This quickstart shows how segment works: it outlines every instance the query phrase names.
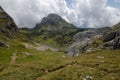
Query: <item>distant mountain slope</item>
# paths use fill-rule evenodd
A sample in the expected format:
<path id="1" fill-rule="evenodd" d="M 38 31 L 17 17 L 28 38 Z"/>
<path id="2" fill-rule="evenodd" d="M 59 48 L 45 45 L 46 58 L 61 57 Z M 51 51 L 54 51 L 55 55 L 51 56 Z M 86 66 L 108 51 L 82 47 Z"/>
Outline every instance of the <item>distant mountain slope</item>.
<path id="1" fill-rule="evenodd" d="M 68 35 L 72 35 L 73 32 L 74 34 L 75 30 L 76 32 L 78 28 L 72 24 L 71 24 L 67 22 L 60 16 L 56 14 L 50 14 L 46 17 L 44 17 L 40 23 L 36 25 L 35 29 L 42 34 L 49 35 L 53 35 L 54 36 L 58 33 L 59 34 Z"/>
<path id="2" fill-rule="evenodd" d="M 0 38 L 4 38 L 7 37 L 8 38 L 12 38 L 16 37 L 16 33 L 18 33 L 18 29 L 12 18 L 0 7 Z"/>
<path id="3" fill-rule="evenodd" d="M 43 18 L 41 22 L 36 25 L 35 29 L 40 29 L 50 31 L 56 31 L 61 30 L 67 28 L 76 28 L 74 25 L 67 22 L 60 16 L 56 14 L 49 14 L 48 16 Z"/>
<path id="4" fill-rule="evenodd" d="M 119 30 L 118 29 L 120 30 L 120 22 L 118 23 L 112 27 L 114 31 L 115 30 Z"/>
<path id="5" fill-rule="evenodd" d="M 41 37 L 46 40 L 48 39 L 51 39 L 57 43 L 57 44 L 61 46 L 70 44 L 72 42 L 72 38 L 74 34 L 75 34 L 79 31 L 83 30 L 85 29 L 80 29 L 75 26 L 74 25 L 69 23 L 66 21 L 60 16 L 56 14 L 49 14 L 48 16 L 43 18 L 41 22 L 36 25 L 32 34 L 34 34 L 34 37 L 36 33 L 38 37 L 39 36 L 43 36 Z"/>

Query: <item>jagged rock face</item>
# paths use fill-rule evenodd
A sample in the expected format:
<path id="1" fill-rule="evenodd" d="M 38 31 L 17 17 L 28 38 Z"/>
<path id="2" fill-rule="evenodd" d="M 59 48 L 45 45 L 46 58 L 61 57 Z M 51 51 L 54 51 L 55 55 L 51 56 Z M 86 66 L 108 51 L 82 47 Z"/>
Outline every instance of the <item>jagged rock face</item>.
<path id="1" fill-rule="evenodd" d="M 111 32 L 104 35 L 103 36 L 103 42 L 106 42 L 104 43 L 104 47 L 106 47 L 116 49 L 120 49 L 120 30 L 116 30 L 118 31 Z"/>
<path id="2" fill-rule="evenodd" d="M 92 42 L 93 39 L 101 37 L 103 33 L 110 30 L 110 28 L 103 28 L 99 29 L 89 29 L 82 32 L 80 32 L 73 36 L 75 37 L 73 37 L 74 43 L 65 50 L 66 53 L 67 51 L 67 55 L 70 56 L 74 57 L 78 55 L 79 54 L 84 53 L 91 50 L 89 46 Z"/>
<path id="3" fill-rule="evenodd" d="M 53 25 L 51 24 L 56 24 L 61 21 L 61 22 L 64 21 L 66 21 L 62 19 L 59 15 L 55 14 L 49 14 L 46 18 L 45 16 L 41 22 L 42 25 L 50 24 Z"/>
<path id="4" fill-rule="evenodd" d="M 17 32 L 18 34 L 18 29 L 12 18 L 0 7 L 0 36 L 2 36 L 10 38 L 14 38 L 16 34 Z"/>

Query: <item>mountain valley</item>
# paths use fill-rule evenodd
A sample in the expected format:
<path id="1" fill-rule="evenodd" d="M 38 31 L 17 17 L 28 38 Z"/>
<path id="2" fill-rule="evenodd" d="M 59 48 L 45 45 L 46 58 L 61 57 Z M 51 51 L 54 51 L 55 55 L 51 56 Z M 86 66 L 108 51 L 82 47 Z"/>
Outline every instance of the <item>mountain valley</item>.
<path id="1" fill-rule="evenodd" d="M 56 14 L 50 14 L 46 17 L 43 18 L 41 22 L 37 24 L 34 28 L 18 28 L 13 19 L 0 7 L 0 80 L 120 80 L 120 23 L 112 26 L 114 27 L 94 28 L 79 28 L 72 24 L 66 21 L 60 16 Z"/>

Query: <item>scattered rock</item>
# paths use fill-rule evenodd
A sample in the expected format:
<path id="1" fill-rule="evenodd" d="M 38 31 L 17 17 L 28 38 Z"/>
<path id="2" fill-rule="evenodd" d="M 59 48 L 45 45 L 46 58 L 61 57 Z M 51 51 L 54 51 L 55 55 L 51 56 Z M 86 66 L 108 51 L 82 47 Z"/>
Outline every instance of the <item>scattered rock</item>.
<path id="1" fill-rule="evenodd" d="M 94 49 L 92 48 L 90 48 L 86 50 L 86 53 L 92 52 Z"/>
<path id="2" fill-rule="evenodd" d="M 104 56 L 97 56 L 98 59 L 104 59 Z"/>
<path id="3" fill-rule="evenodd" d="M 81 77 L 82 79 L 83 80 L 92 80 L 93 78 L 94 77 L 87 75 L 89 76 L 84 77 L 86 78 Z"/>
<path id="4" fill-rule="evenodd" d="M 47 70 L 46 68 L 45 73 L 48 73 L 48 69 Z"/>
<path id="5" fill-rule="evenodd" d="M 0 42 L 0 47 L 5 47 L 9 48 L 9 45 L 8 44 L 4 42 Z"/>
<path id="6" fill-rule="evenodd" d="M 87 79 L 92 79 L 93 77 L 88 75 L 87 77 L 86 75 L 86 79 L 89 80 Z"/>

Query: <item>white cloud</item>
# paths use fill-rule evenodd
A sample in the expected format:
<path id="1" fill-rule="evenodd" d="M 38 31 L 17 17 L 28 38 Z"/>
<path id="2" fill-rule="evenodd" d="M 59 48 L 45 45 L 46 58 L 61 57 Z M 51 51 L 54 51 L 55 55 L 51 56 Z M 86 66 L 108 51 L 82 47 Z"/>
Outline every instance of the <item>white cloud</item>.
<path id="1" fill-rule="evenodd" d="M 35 24 L 41 21 L 41 19 L 51 13 L 55 13 L 60 15 L 69 22 L 70 22 L 78 26 L 79 27 L 98 27 L 111 26 L 116 23 L 120 21 L 120 9 L 115 8 L 107 5 L 107 0 L 75 0 L 70 4 L 66 4 L 68 3 L 64 0 L 0 0 L 0 5 L 2 5 L 5 10 L 12 16 L 19 27 L 34 27 Z M 71 7 L 67 6 L 69 5 L 73 5 Z"/>
<path id="2" fill-rule="evenodd" d="M 94 27 L 92 28 L 96 27 L 100 27 L 111 26 L 119 21 L 120 21 L 120 17 L 119 13 L 120 15 L 120 10 L 109 6 L 107 6 L 107 0 L 76 0 L 75 4 L 74 2 L 74 6 L 75 12 L 79 13 L 77 15 L 81 16 L 87 24 L 87 27 Z M 113 17 L 114 15 L 114 19 Z M 117 15 L 119 16 L 116 16 Z M 112 20 L 113 19 L 115 20 Z"/>

